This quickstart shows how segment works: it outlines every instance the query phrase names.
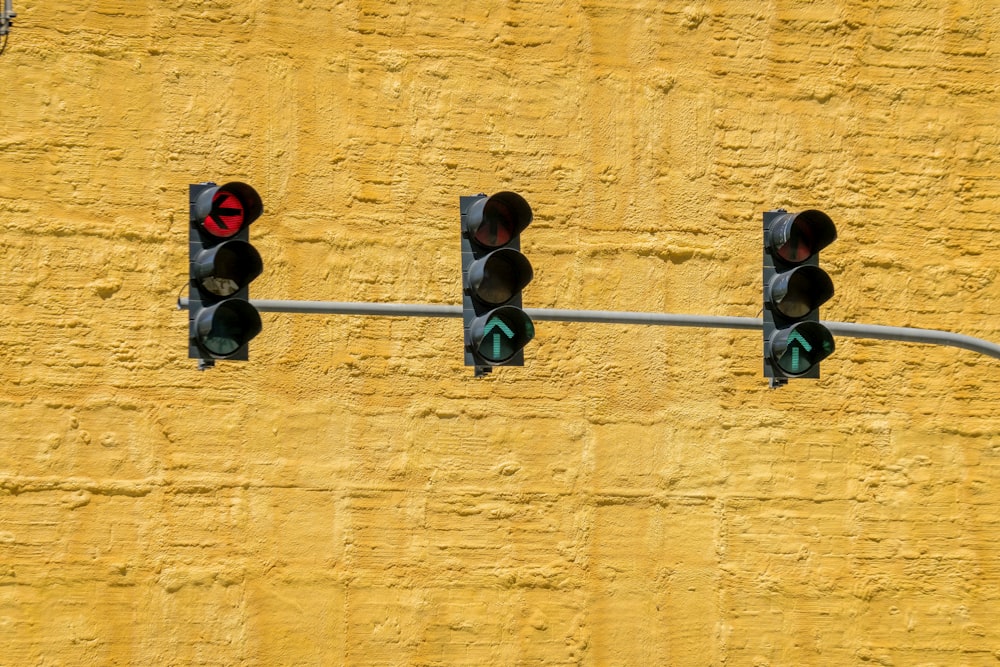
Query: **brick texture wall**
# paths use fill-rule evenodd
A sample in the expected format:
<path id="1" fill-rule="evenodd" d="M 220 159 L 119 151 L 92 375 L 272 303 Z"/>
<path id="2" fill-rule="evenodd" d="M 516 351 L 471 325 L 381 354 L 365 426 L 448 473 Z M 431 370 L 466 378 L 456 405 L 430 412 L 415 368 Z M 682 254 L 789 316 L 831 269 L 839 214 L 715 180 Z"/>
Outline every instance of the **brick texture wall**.
<path id="1" fill-rule="evenodd" d="M 523 368 L 505 368 L 477 381 L 462 363 L 461 320 L 269 314 L 246 363 L 224 363 L 202 374 L 186 356 L 187 315 L 174 307 L 187 282 L 187 184 L 244 179 L 261 191 L 266 212 L 252 229 L 266 272 L 250 289 L 256 298 L 455 304 L 460 302 L 458 197 L 510 188 L 526 196 L 536 215 L 521 243 L 537 274 L 525 293 L 525 306 L 755 316 L 760 312 L 760 212 L 820 208 L 836 220 L 841 238 L 822 255 L 837 290 L 824 319 L 949 330 L 1000 342 L 1000 86 L 1000 4 L 968 0 L 708 1 L 619 0 L 237 1 L 15 0 L 16 19 L 0 74 L 0 665 L 998 665 L 1000 653 L 1000 360 L 953 348 L 842 338 L 819 379 L 768 390 L 757 332 L 541 322 Z"/>

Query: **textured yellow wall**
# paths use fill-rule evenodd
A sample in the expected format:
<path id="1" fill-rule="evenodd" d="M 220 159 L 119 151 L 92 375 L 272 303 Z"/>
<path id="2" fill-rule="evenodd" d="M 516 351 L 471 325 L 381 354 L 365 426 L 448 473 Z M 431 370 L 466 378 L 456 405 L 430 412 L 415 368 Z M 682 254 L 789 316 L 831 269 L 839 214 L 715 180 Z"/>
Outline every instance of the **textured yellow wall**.
<path id="1" fill-rule="evenodd" d="M 267 211 L 252 229 L 266 272 L 251 288 L 256 298 L 459 303 L 458 196 L 514 188 L 531 202 L 537 218 L 522 240 L 537 275 L 525 293 L 526 306 L 754 316 L 760 312 L 760 215 L 766 208 L 823 208 L 838 224 L 841 239 L 823 255 L 838 291 L 825 319 L 952 330 L 1000 342 L 1000 3 L 896 0 L 669 2 L 664 0 L 524 1 L 15 0 L 17 19 L 0 75 L 0 665 L 502 665 L 998 665 L 1000 651 L 1000 361 L 954 348 L 841 338 L 820 379 L 771 392 L 761 374 L 760 333 L 540 322 L 525 364 L 476 381 L 461 362 L 461 321 L 266 314 L 248 363 L 224 363 L 202 374 L 186 356 L 187 314 L 173 307 L 187 280 L 187 184 L 242 179 L 260 190 Z"/>

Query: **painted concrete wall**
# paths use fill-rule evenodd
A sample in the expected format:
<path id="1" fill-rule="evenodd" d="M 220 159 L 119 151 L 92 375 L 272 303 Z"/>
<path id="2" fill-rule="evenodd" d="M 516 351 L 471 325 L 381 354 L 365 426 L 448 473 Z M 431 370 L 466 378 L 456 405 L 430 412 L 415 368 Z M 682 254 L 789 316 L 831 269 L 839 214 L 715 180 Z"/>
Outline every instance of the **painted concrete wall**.
<path id="1" fill-rule="evenodd" d="M 951 330 L 1000 342 L 1000 84 L 1000 4 L 985 1 L 667 2 L 663 0 L 344 2 L 16 0 L 17 17 L 0 75 L 0 665 L 563 665 L 996 665 L 1000 659 L 1000 361 L 957 349 L 841 338 L 820 379 L 770 391 L 762 376 L 760 333 L 540 322 L 525 364 L 476 381 L 462 363 L 461 321 L 267 314 L 247 363 L 223 363 L 201 374 L 186 356 L 187 315 L 173 307 L 187 280 L 187 184 L 244 179 L 262 192 L 266 211 L 252 229 L 266 272 L 251 288 L 256 298 L 456 304 L 460 301 L 458 196 L 512 188 L 531 201 L 536 219 L 521 241 L 537 275 L 524 294 L 526 306 L 756 316 L 760 311 L 761 211 L 820 207 L 836 221 L 841 237 L 822 257 L 837 287 L 824 319 Z"/>

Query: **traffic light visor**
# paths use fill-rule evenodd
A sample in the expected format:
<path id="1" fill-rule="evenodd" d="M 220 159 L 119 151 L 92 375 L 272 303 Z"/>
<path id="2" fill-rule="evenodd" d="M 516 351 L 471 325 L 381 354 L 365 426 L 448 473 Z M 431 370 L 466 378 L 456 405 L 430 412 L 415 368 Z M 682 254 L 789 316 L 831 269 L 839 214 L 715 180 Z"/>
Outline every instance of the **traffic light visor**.
<path id="1" fill-rule="evenodd" d="M 771 339 L 769 352 L 771 359 L 786 377 L 796 377 L 806 374 L 821 361 L 831 355 L 835 348 L 834 338 L 828 329 L 818 322 L 803 322 L 786 329 L 776 331 Z"/>
<path id="2" fill-rule="evenodd" d="M 775 274 L 770 283 L 768 293 L 772 307 L 786 317 L 793 319 L 801 319 L 830 299 L 834 293 L 833 281 L 826 272 L 817 266 L 806 265 L 797 267 L 787 272 Z"/>
<path id="3" fill-rule="evenodd" d="M 808 210 L 798 213 L 787 213 L 774 220 L 769 229 L 767 239 L 768 250 L 789 264 L 801 264 L 837 239 L 836 227 L 828 215 L 818 210 Z"/>
<path id="4" fill-rule="evenodd" d="M 205 190 L 199 195 L 194 207 L 195 216 L 203 229 L 216 238 L 229 238 L 258 218 L 263 212 L 262 201 L 255 189 L 245 183 L 232 182 L 219 187 Z"/>
<path id="5" fill-rule="evenodd" d="M 467 214 L 467 235 L 482 248 L 499 248 L 508 244 L 531 223 L 533 216 L 530 206 L 524 198 L 513 192 L 502 192 L 480 199 L 473 203 Z"/>
<path id="6" fill-rule="evenodd" d="M 512 306 L 502 306 L 473 321 L 469 331 L 471 348 L 478 358 L 490 365 L 502 365 L 508 361 L 534 337 L 534 324 L 524 311 Z"/>
<path id="7" fill-rule="evenodd" d="M 225 358 L 233 355 L 257 335 L 262 330 L 262 323 L 259 313 L 249 302 L 239 299 L 228 299 L 216 305 L 204 309 L 198 314 L 195 326 L 195 332 L 197 343 L 215 358 Z"/>
<path id="8" fill-rule="evenodd" d="M 250 243 L 240 240 L 229 240 L 199 253 L 193 262 L 192 273 L 198 280 L 200 285 L 212 294 L 222 297 L 229 296 L 246 286 L 262 273 L 263 267 L 261 256 Z"/>
<path id="9" fill-rule="evenodd" d="M 501 248 L 476 261 L 469 267 L 468 284 L 472 296 L 484 304 L 497 306 L 505 304 L 518 294 L 533 278 L 533 270 L 530 263 L 523 254 L 510 248 Z"/>

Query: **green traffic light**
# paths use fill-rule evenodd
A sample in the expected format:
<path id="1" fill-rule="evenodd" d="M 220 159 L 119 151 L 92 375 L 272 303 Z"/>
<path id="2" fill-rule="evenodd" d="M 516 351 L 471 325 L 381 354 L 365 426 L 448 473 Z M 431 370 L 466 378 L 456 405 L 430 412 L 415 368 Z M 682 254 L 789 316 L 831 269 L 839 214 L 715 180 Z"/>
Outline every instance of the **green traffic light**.
<path id="1" fill-rule="evenodd" d="M 802 322 L 784 330 L 777 331 L 770 342 L 771 357 L 780 370 L 788 377 L 797 377 L 806 374 L 818 363 L 832 354 L 835 348 L 834 338 L 828 329 L 817 322 Z"/>
<path id="2" fill-rule="evenodd" d="M 820 362 L 833 353 L 835 345 L 831 332 L 820 324 L 819 308 L 834 295 L 833 279 L 819 265 L 819 253 L 837 239 L 836 226 L 827 214 L 814 209 L 793 213 L 779 209 L 763 212 L 764 249 L 762 268 L 764 308 L 763 312 L 764 376 L 771 379 L 771 388 L 785 384 L 788 378 L 819 378 Z"/>
<path id="3" fill-rule="evenodd" d="M 494 310 L 474 321 L 470 330 L 472 348 L 479 359 L 490 365 L 502 365 L 512 359 L 534 336 L 534 327 L 530 318 L 520 308 L 505 306 Z"/>

